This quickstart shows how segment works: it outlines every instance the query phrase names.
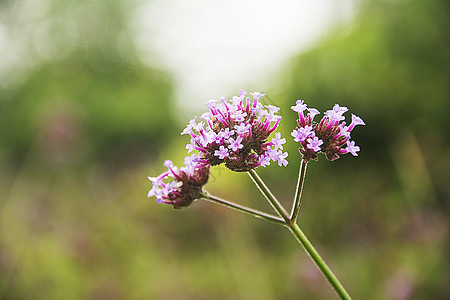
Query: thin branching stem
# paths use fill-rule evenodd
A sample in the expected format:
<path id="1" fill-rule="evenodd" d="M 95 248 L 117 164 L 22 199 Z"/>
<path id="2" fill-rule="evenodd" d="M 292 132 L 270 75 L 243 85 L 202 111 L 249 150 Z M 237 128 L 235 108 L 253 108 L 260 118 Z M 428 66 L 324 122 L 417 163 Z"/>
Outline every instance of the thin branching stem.
<path id="1" fill-rule="evenodd" d="M 250 170 L 248 173 L 263 194 L 275 210 L 283 219 L 285 223 L 284 225 L 289 228 L 289 229 L 319 269 L 340 298 L 344 300 L 349 300 L 351 298 L 343 286 L 316 250 L 302 231 L 296 222 L 296 219 L 290 218 L 286 211 L 254 170 Z M 303 185 L 306 169 L 307 162 L 303 161 L 301 167 L 299 174 L 299 181 L 295 198 L 294 205 L 295 208 L 299 207 L 301 192 Z M 296 215 L 292 216 L 296 218 Z"/>
<path id="2" fill-rule="evenodd" d="M 203 193 L 203 198 L 211 202 L 216 203 L 229 208 L 242 212 L 249 214 L 255 217 L 263 219 L 276 224 L 285 226 L 285 224 L 284 220 L 280 218 L 255 209 L 250 208 L 230 201 L 214 196 L 206 192 Z"/>
<path id="3" fill-rule="evenodd" d="M 248 171 L 248 173 L 251 178 L 271 205 L 275 210 L 283 219 L 286 225 L 290 225 L 291 221 L 287 212 L 265 184 L 256 172 L 256 171 L 252 169 L 252 170 Z"/>
<path id="4" fill-rule="evenodd" d="M 308 161 L 304 159 L 302 159 L 299 171 L 298 181 L 297 184 L 294 200 L 290 219 L 295 223 L 297 219 L 300 210 L 301 202 L 301 197 L 303 189 L 306 171 Z"/>

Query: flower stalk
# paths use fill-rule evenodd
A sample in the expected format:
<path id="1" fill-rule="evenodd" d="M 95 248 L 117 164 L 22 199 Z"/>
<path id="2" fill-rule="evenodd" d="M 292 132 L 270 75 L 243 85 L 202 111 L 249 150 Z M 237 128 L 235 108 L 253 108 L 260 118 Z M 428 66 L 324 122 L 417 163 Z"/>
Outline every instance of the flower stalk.
<path id="1" fill-rule="evenodd" d="M 254 170 L 247 172 L 263 194 L 272 206 L 284 220 L 284 225 L 289 228 L 290 231 L 308 254 L 341 299 L 347 300 L 351 298 L 343 286 L 313 246 L 296 222 L 296 218 L 298 214 L 298 206 L 295 207 L 293 216 L 289 217 L 283 207 L 273 194 Z M 301 164 L 297 189 L 295 200 L 295 204 L 300 203 L 301 192 L 303 185 L 307 162 L 304 159 Z"/>
<path id="2" fill-rule="evenodd" d="M 315 249 L 306 236 L 300 228 L 297 223 L 293 222 L 289 227 L 289 229 L 294 236 L 317 266 L 341 299 L 350 300 L 348 299 L 352 299 L 343 286 L 328 266 Z"/>
<path id="3" fill-rule="evenodd" d="M 256 172 L 255 170 L 251 170 L 247 172 L 251 178 L 258 188 L 278 214 L 282 217 L 286 225 L 291 223 L 291 221 L 288 214 L 284 208 L 268 188 Z"/>
<path id="4" fill-rule="evenodd" d="M 297 219 L 300 208 L 301 202 L 300 203 L 305 177 L 307 164 L 307 160 L 302 159 L 301 164 L 299 171 L 298 179 L 292 210 L 290 219 L 295 223 Z"/>
<path id="5" fill-rule="evenodd" d="M 255 209 L 250 208 L 230 201 L 214 196 L 205 191 L 204 191 L 202 195 L 204 199 L 217 204 L 248 214 L 252 215 L 258 218 L 280 225 L 285 225 L 284 221 L 280 218 Z"/>

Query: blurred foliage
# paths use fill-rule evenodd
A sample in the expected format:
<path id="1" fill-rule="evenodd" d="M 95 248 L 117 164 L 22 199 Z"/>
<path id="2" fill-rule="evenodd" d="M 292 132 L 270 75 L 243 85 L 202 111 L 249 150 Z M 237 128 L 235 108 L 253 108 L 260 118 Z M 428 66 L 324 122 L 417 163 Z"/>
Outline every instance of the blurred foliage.
<path id="1" fill-rule="evenodd" d="M 380 1 L 360 1 L 360 13 L 352 23 L 335 29 L 314 47 L 294 58 L 281 76 L 277 98 L 288 102 L 282 105 L 286 112 L 295 100 L 301 98 L 311 107 L 324 111 L 331 108 L 336 103 L 349 107 L 351 112 L 362 117 L 367 125 L 354 129 L 353 138 L 362 149 L 357 160 L 347 156 L 333 163 L 324 161 L 310 163 L 304 200 L 304 214 L 301 221 L 312 237 L 321 239 L 321 243 L 329 248 L 347 252 L 348 269 L 340 270 L 359 280 L 347 283 L 357 299 L 447 299 L 450 295 L 448 286 L 450 242 L 448 238 L 450 205 L 450 188 L 448 182 L 450 175 L 450 123 L 447 114 L 450 110 L 450 40 L 448 35 L 450 8 L 448 1 Z M 295 124 L 296 113 L 285 113 L 284 125 L 288 133 L 290 124 Z M 384 285 L 384 289 L 379 286 L 373 291 L 373 282 Z M 291 143 L 289 152 L 294 154 L 296 146 Z M 295 170 L 290 170 L 293 178 Z M 365 270 L 358 269 L 365 265 Z"/>
<path id="2" fill-rule="evenodd" d="M 12 62 L 2 67 L 0 90 L 0 192 L 0 299 L 334 299 L 333 291 L 287 230 L 202 201 L 187 210 L 174 210 L 144 198 L 150 186 L 145 176 L 154 176 L 164 169 L 160 162 L 168 158 L 180 165 L 187 137 L 178 136 L 182 126 L 174 123 L 171 75 L 142 64 L 133 41 L 131 21 L 140 1 L 50 1 L 0 1 L 2 22 L 15 53 L 7 55 Z M 258 171 L 281 200 L 288 205 L 294 192 L 298 161 L 295 143 L 288 138 L 297 117 L 289 108 L 299 97 L 323 112 L 337 102 L 364 119 L 367 125 L 355 129 L 353 136 L 361 151 L 358 159 L 347 155 L 332 163 L 323 159 L 308 166 L 300 222 L 304 231 L 355 299 L 449 299 L 449 210 L 450 186 L 449 120 L 450 80 L 449 4 L 446 0 L 360 1 L 360 12 L 352 22 L 335 29 L 310 50 L 299 54 L 277 76 L 278 86 L 268 93 L 274 104 L 281 106 L 283 115 L 282 131 L 287 140 L 290 163 L 287 168 L 269 167 Z M 245 174 L 234 174 L 222 167 L 215 167 L 208 185 L 209 192 L 264 210 L 271 209 Z"/>
<path id="3" fill-rule="evenodd" d="M 170 109 L 172 98 L 172 86 L 169 75 L 156 69 L 144 66 L 139 59 L 133 42 L 130 21 L 134 7 L 133 2 L 111 1 L 87 1 L 23 1 L 5 8 L 9 12 L 8 29 L 12 36 L 16 36 L 12 43 L 23 58 L 23 63 L 17 62 L 18 70 L 23 69 L 22 78 L 8 81 L 2 88 L 2 98 L 0 104 L 0 127 L 9 129 L 1 134 L 0 143 L 2 151 L 13 159 L 21 161 L 33 143 L 42 143 L 53 157 L 55 152 L 73 150 L 79 160 L 119 157 L 139 149 L 154 150 L 166 140 L 165 132 L 173 131 Z"/>

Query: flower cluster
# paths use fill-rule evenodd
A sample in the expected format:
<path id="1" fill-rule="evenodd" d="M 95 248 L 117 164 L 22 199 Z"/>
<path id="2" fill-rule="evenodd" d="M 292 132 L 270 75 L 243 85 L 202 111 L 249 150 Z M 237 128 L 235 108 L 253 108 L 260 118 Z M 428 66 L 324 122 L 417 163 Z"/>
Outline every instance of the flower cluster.
<path id="1" fill-rule="evenodd" d="M 350 153 L 355 156 L 360 149 L 354 141 L 350 141 L 350 136 L 351 132 L 356 125 L 366 125 L 361 118 L 352 114 L 352 121 L 350 125 L 346 127 L 344 113 L 348 111 L 347 107 L 342 107 L 337 104 L 332 109 L 327 111 L 319 123 L 313 121 L 315 115 L 321 113 L 316 109 L 307 107 L 303 100 L 297 100 L 295 105 L 290 108 L 299 114 L 299 118 L 297 121 L 298 126 L 291 134 L 296 142 L 300 142 L 301 146 L 299 150 L 305 160 L 317 160 L 317 153 L 320 152 L 324 153 L 327 159 L 331 161 L 338 159 L 340 154 Z M 308 112 L 305 117 L 304 111 Z"/>
<path id="2" fill-rule="evenodd" d="M 209 110 L 200 117 L 204 120 L 197 123 L 197 117 L 191 120 L 181 134 L 187 134 L 191 136 L 190 142 L 186 147 L 190 153 L 193 149 L 199 151 L 198 163 L 203 166 L 214 166 L 223 163 L 231 170 L 239 172 L 249 171 L 259 166 L 267 166 L 271 161 L 277 161 L 279 165 L 286 166 L 288 153 L 283 151 L 283 145 L 286 141 L 279 132 L 275 133 L 275 137 L 268 141 L 269 135 L 276 130 L 282 117 L 276 114 L 280 108 L 270 105 L 263 105 L 258 100 L 265 95 L 257 92 L 249 94 L 253 97 L 247 97 L 247 91 L 241 90 L 239 96 L 234 96 L 228 102 L 224 97 L 217 100 L 210 100 L 206 104 Z"/>
<path id="3" fill-rule="evenodd" d="M 157 177 L 148 177 L 153 185 L 147 197 L 156 197 L 158 203 L 172 204 L 174 208 L 186 207 L 196 200 L 204 196 L 203 187 L 208 181 L 210 167 L 224 163 L 228 169 L 239 172 L 249 171 L 259 166 L 268 166 L 271 161 L 277 161 L 279 166 L 286 166 L 288 153 L 282 151 L 286 141 L 279 132 L 275 132 L 281 120 L 281 116 L 277 115 L 279 108 L 272 105 L 263 105 L 259 100 L 266 95 L 256 92 L 250 93 L 251 97 L 242 89 L 239 96 L 234 96 L 228 102 L 224 97 L 217 100 L 211 100 L 206 103 L 209 110 L 200 117 L 203 121 L 198 122 L 195 116 L 181 133 L 191 136 L 190 142 L 186 147 L 189 153 L 194 150 L 199 152 L 185 158 L 185 166 L 178 169 L 169 159 L 163 163 L 169 169 Z M 356 125 L 365 125 L 362 119 L 352 114 L 352 123 L 346 127 L 344 113 L 349 110 L 336 104 L 332 110 L 328 110 L 320 122 L 314 122 L 314 117 L 320 112 L 316 109 L 307 107 L 302 100 L 298 100 L 295 106 L 290 107 L 299 115 L 296 129 L 291 133 L 295 141 L 301 144 L 299 150 L 306 162 L 312 159 L 316 161 L 318 152 L 323 152 L 328 160 L 336 160 L 340 154 L 350 153 L 356 156 L 359 148 L 350 138 L 351 132 Z M 273 132 L 274 136 L 269 142 L 269 137 Z"/>
<path id="4" fill-rule="evenodd" d="M 156 177 L 148 177 L 153 185 L 152 189 L 148 192 L 148 197 L 156 196 L 158 203 L 171 204 L 175 208 L 187 207 L 197 199 L 201 198 L 203 193 L 202 187 L 207 183 L 209 176 L 209 166 L 201 166 L 197 164 L 198 157 L 195 155 L 185 157 L 185 166 L 178 169 L 170 160 L 165 160 L 164 165 L 169 169 Z M 170 176 L 173 180 L 165 183 Z"/>

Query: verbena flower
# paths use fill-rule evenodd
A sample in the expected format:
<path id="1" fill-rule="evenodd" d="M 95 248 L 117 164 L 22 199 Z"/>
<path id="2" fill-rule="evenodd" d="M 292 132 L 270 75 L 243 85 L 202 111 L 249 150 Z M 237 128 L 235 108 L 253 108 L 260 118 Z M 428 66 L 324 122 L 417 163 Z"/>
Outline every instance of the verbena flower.
<path id="1" fill-rule="evenodd" d="M 338 159 L 340 154 L 352 153 L 355 157 L 360 149 L 354 142 L 349 139 L 352 131 L 356 125 L 365 125 L 364 121 L 359 117 L 352 114 L 352 120 L 350 125 L 346 127 L 344 113 L 348 111 L 347 107 L 342 107 L 337 104 L 332 109 L 327 111 L 321 121 L 317 123 L 313 120 L 316 115 L 320 113 L 317 109 L 307 107 L 303 100 L 297 100 L 295 106 L 291 106 L 291 109 L 298 113 L 299 117 L 296 128 L 291 134 L 296 142 L 300 142 L 301 146 L 299 150 L 305 160 L 317 160 L 317 153 L 321 152 L 325 154 L 326 158 L 331 161 Z M 307 111 L 306 117 L 303 112 Z"/>
<path id="2" fill-rule="evenodd" d="M 176 208 L 186 207 L 190 205 L 197 199 L 201 198 L 203 192 L 202 187 L 207 183 L 209 176 L 209 166 L 205 165 L 200 165 L 197 163 L 198 157 L 195 155 L 185 157 L 185 166 L 178 169 L 170 160 L 165 160 L 164 165 L 169 169 L 156 177 L 148 177 L 153 184 L 152 189 L 148 192 L 148 197 L 156 197 L 158 203 L 169 204 Z"/>
<path id="3" fill-rule="evenodd" d="M 265 95 L 257 92 L 251 93 L 251 97 L 247 97 L 247 91 L 241 90 L 239 96 L 234 96 L 228 102 L 224 97 L 217 100 L 210 100 L 205 105 L 210 109 L 200 117 L 204 120 L 197 123 L 197 117 L 191 120 L 181 134 L 189 134 L 191 138 L 190 142 L 186 147 L 190 152 L 196 149 L 199 153 L 198 164 L 205 166 L 214 166 L 223 163 L 231 170 L 241 172 L 250 170 L 260 166 L 267 166 L 272 161 L 277 161 L 279 165 L 287 165 L 287 152 L 281 151 L 286 140 L 277 132 L 270 142 L 269 137 L 277 128 L 282 117 L 276 114 L 280 109 L 272 105 L 263 105 L 259 100 Z"/>

